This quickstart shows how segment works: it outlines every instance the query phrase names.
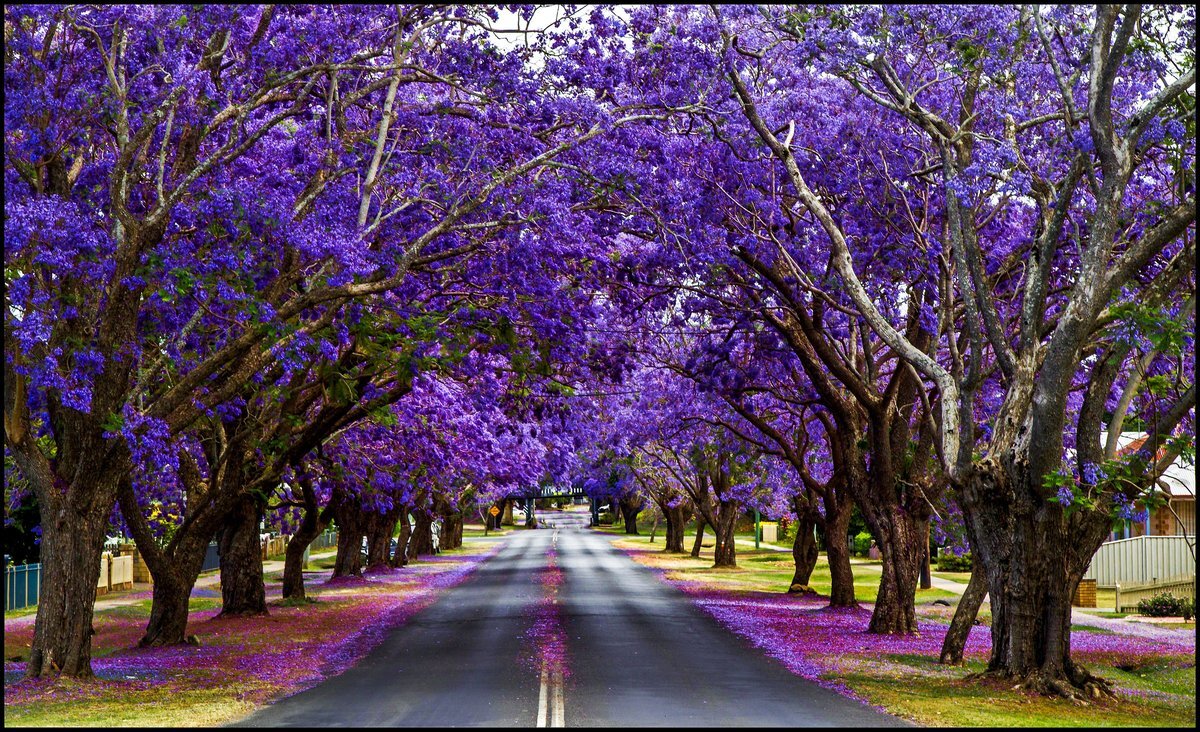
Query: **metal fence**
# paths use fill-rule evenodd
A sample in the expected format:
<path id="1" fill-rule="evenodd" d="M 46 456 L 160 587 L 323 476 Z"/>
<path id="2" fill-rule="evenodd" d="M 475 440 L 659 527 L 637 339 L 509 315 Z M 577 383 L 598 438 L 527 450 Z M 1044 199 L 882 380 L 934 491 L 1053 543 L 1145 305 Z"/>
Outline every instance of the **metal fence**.
<path id="1" fill-rule="evenodd" d="M 330 530 L 322 533 L 310 544 L 309 549 L 314 550 L 332 547 L 336 547 L 337 543 L 338 531 Z"/>
<path id="2" fill-rule="evenodd" d="M 37 564 L 11 566 L 5 567 L 4 582 L 5 612 L 36 605 L 40 596 L 40 585 L 41 565 Z"/>
<path id="3" fill-rule="evenodd" d="M 1195 538 L 1180 536 L 1142 536 L 1108 542 L 1102 545 L 1093 558 L 1083 579 L 1095 579 L 1099 587 L 1135 583 L 1149 583 L 1168 578 L 1174 578 L 1187 574 L 1196 575 Z"/>

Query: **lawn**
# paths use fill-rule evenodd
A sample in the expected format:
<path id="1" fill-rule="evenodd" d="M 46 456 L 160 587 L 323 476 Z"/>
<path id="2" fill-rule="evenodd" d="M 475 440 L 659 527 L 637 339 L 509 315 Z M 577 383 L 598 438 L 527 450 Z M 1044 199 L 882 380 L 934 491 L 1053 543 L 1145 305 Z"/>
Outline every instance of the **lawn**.
<path id="1" fill-rule="evenodd" d="M 696 604 L 734 632 L 799 675 L 923 726 L 1195 726 L 1195 637 L 1168 630 L 1155 639 L 1125 635 L 1079 622 L 1071 628 L 1073 656 L 1094 672 L 1114 682 L 1118 698 L 1091 701 L 1087 706 L 1012 690 L 1010 684 L 966 678 L 969 673 L 983 670 L 990 647 L 989 614 L 986 604 L 968 640 L 966 668 L 939 665 L 936 660 L 953 608 L 931 605 L 932 599 L 958 597 L 940 590 L 917 591 L 918 635 L 905 637 L 872 635 L 865 633 L 879 575 L 865 564 L 854 564 L 856 597 L 864 605 L 856 609 L 828 609 L 829 573 L 824 557 L 820 558 L 811 583 L 823 597 L 786 595 L 794 567 L 790 555 L 738 546 L 738 569 L 713 569 L 711 549 L 698 558 L 663 554 L 661 539 L 651 546 L 646 537 L 620 536 L 613 544 L 688 594 Z"/>
<path id="2" fill-rule="evenodd" d="M 442 590 L 461 581 L 498 547 L 494 545 L 476 545 L 446 552 L 403 568 L 358 578 L 331 580 L 328 569 L 306 572 L 307 592 L 316 601 L 292 606 L 281 601 L 277 573 L 268 574 L 269 616 L 219 619 L 220 594 L 208 587 L 193 592 L 188 633 L 198 636 L 200 647 L 135 648 L 149 615 L 150 599 L 97 612 L 94 619 L 93 664 L 96 680 L 22 680 L 33 632 L 32 618 L 5 617 L 5 726 L 212 726 L 235 722 L 268 702 L 312 686 L 347 669 L 382 639 L 385 633 L 433 602 Z M 315 561 L 318 567 L 332 563 L 332 556 Z"/>

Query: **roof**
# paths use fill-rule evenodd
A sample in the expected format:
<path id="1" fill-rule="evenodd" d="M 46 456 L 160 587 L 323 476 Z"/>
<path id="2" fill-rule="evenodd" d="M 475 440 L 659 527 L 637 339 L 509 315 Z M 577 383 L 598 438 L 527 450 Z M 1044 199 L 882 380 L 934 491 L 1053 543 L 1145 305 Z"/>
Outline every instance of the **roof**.
<path id="1" fill-rule="evenodd" d="M 1194 462 L 1189 461 L 1186 465 L 1181 457 L 1177 457 L 1165 471 L 1158 481 L 1159 488 L 1171 496 L 1177 498 L 1190 498 L 1194 499 L 1196 491 L 1196 468 Z M 1122 432 L 1118 438 L 1118 455 L 1123 455 L 1138 449 L 1142 446 L 1148 437 L 1144 432 Z M 1100 441 L 1103 446 L 1107 441 L 1107 432 L 1100 432 Z"/>

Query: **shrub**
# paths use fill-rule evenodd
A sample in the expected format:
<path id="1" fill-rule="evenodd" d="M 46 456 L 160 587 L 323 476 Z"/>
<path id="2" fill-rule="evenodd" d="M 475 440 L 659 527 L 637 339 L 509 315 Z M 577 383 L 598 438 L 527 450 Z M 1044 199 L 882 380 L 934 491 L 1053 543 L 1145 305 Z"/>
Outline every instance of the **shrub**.
<path id="1" fill-rule="evenodd" d="M 937 569 L 940 571 L 970 571 L 972 568 L 972 558 L 969 552 L 965 553 L 961 556 L 957 556 L 944 550 L 939 552 L 937 560 Z"/>
<path id="2" fill-rule="evenodd" d="M 598 523 L 603 526 L 606 525 L 611 526 L 614 522 L 614 516 L 612 512 L 608 511 L 603 511 L 598 514 Z"/>
<path id="3" fill-rule="evenodd" d="M 1186 598 L 1177 598 L 1169 593 L 1160 593 L 1150 598 L 1141 600 L 1138 604 L 1138 614 L 1149 617 L 1172 617 L 1179 616 L 1190 617 L 1193 613 L 1193 602 Z"/>
<path id="4" fill-rule="evenodd" d="M 1191 598 L 1184 598 L 1182 605 L 1182 611 L 1181 613 L 1186 623 L 1187 622 L 1191 621 L 1195 614 L 1194 609 L 1194 600 Z"/>
<path id="5" fill-rule="evenodd" d="M 861 556 L 867 556 L 873 538 L 869 532 L 863 531 L 856 535 L 853 542 L 855 554 Z"/>

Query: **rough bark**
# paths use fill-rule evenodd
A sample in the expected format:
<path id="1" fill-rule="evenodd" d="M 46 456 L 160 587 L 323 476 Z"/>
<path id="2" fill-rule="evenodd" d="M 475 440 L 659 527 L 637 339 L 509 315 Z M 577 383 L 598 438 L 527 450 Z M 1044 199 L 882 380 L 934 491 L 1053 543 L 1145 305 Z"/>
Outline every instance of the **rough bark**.
<path id="1" fill-rule="evenodd" d="M 501 525 L 515 526 L 515 521 L 513 516 L 514 500 L 510 498 L 506 498 L 503 503 L 503 507 Z"/>
<path id="2" fill-rule="evenodd" d="M 334 505 L 334 514 L 338 527 L 338 538 L 337 551 L 332 578 L 362 575 L 361 544 L 364 534 L 362 513 L 351 502 L 338 500 Z"/>
<path id="3" fill-rule="evenodd" d="M 618 503 L 625 526 L 625 533 L 628 535 L 636 535 L 639 533 L 637 527 L 637 515 L 641 510 L 644 502 L 638 497 L 634 495 L 622 497 Z"/>
<path id="4" fill-rule="evenodd" d="M 787 591 L 790 594 L 807 594 L 816 592 L 808 585 L 819 555 L 815 534 L 817 518 L 806 504 L 801 506 L 797 500 L 797 518 L 796 523 L 797 533 L 793 544 L 792 553 L 795 566 L 794 575 Z"/>
<path id="5" fill-rule="evenodd" d="M 109 510 L 83 510 L 59 500 L 52 510 L 43 513 L 41 554 L 42 558 L 42 584 L 34 630 L 34 638 L 27 673 L 31 677 L 57 673 L 68 676 L 91 677 L 91 637 L 93 633 L 91 621 L 95 598 L 95 592 Z"/>
<path id="6" fill-rule="evenodd" d="M 690 517 L 691 511 L 690 507 L 682 503 L 673 508 L 669 508 L 663 512 L 666 521 L 665 544 L 664 551 L 670 553 L 685 553 L 684 543 L 686 523 Z"/>
<path id="7" fill-rule="evenodd" d="M 704 519 L 698 515 L 697 517 L 696 532 L 694 542 L 690 554 L 693 557 L 699 557 L 702 546 L 703 536 L 706 523 Z"/>
<path id="8" fill-rule="evenodd" d="M 398 512 L 394 510 L 385 514 L 375 513 L 369 514 L 366 521 L 367 552 L 366 565 L 367 571 L 378 571 L 389 567 L 389 554 L 390 542 L 395 528 Z"/>
<path id="9" fill-rule="evenodd" d="M 1067 516 L 1060 505 L 1041 499 L 1042 481 L 1032 479 L 1025 463 L 984 458 L 973 465 L 958 493 L 970 536 L 973 560 L 985 573 L 992 617 L 992 649 L 986 673 L 1034 691 L 1073 698 L 1094 697 L 1111 693 L 1111 683 L 1095 677 L 1070 658 L 1071 599 L 1090 561 L 1111 530 L 1111 519 L 1106 511 L 1076 510 Z"/>
<path id="10" fill-rule="evenodd" d="M 407 556 L 410 561 L 416 559 L 422 555 L 428 556 L 435 554 L 435 548 L 433 543 L 432 524 L 434 517 L 431 513 L 424 509 L 417 509 L 412 512 L 414 523 L 409 543 Z"/>
<path id="11" fill-rule="evenodd" d="M 851 516 L 851 503 L 846 499 L 837 504 L 837 510 L 831 510 L 830 503 L 826 502 L 825 527 L 825 538 L 827 559 L 831 575 L 830 607 L 857 607 L 848 534 L 849 523 Z"/>
<path id="12" fill-rule="evenodd" d="M 325 529 L 331 521 L 333 513 L 330 507 L 319 510 L 315 491 L 310 479 L 300 478 L 300 484 L 305 505 L 301 522 L 289 540 L 285 552 L 285 562 L 282 593 L 283 599 L 297 601 L 306 599 L 306 595 L 303 577 L 304 556 L 310 545 Z"/>
<path id="13" fill-rule="evenodd" d="M 714 557 L 714 567 L 736 567 L 736 550 L 734 538 L 734 532 L 736 521 L 740 513 L 739 506 L 735 500 L 720 501 L 714 529 L 715 538 Z"/>
<path id="14" fill-rule="evenodd" d="M 920 553 L 920 541 L 925 533 L 927 520 L 901 511 L 889 511 L 888 515 L 877 517 L 876 522 L 883 530 L 877 538 L 882 560 L 880 584 L 872 617 L 868 628 L 870 632 L 885 634 L 910 634 L 918 632 L 915 609 L 915 594 L 919 571 Z"/>
<path id="15" fill-rule="evenodd" d="M 977 617 L 978 612 L 987 593 L 987 586 L 985 574 L 979 562 L 974 562 L 969 583 L 957 606 L 949 628 L 943 642 L 939 657 L 939 663 L 950 665 L 961 665 L 966 642 Z"/>
<path id="16" fill-rule="evenodd" d="M 226 518 L 218 539 L 223 607 L 220 616 L 267 615 L 260 534 L 261 505 L 255 496 L 243 496 Z"/>
<path id="17" fill-rule="evenodd" d="M 463 516 L 461 512 L 457 511 L 451 511 L 443 516 L 443 524 L 440 536 L 440 549 L 451 549 L 460 548 L 463 543 Z"/>

